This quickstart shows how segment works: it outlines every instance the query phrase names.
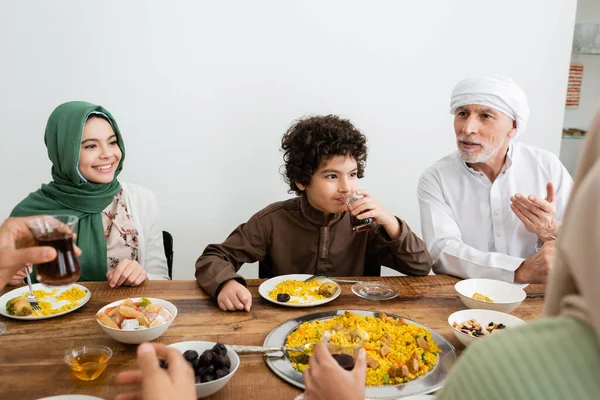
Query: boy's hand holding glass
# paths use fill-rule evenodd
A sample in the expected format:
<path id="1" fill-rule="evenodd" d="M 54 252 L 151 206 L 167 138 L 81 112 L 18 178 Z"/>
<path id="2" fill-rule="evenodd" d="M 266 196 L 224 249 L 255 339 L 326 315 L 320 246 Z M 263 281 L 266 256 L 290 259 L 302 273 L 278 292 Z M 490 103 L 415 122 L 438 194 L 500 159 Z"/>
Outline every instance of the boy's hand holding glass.
<path id="1" fill-rule="evenodd" d="M 129 286 L 140 286 L 147 278 L 147 273 L 141 265 L 137 261 L 129 259 L 122 259 L 115 268 L 107 272 L 106 276 L 109 282 L 110 287 Z"/>
<path id="2" fill-rule="evenodd" d="M 250 311 L 252 304 L 252 296 L 248 289 L 234 279 L 232 279 L 224 283 L 217 298 L 218 306 L 224 311 L 229 311 L 244 310 L 248 312 Z"/>
<path id="3" fill-rule="evenodd" d="M 351 214 L 359 220 L 364 220 L 371 217 L 376 223 L 384 227 L 384 228 L 392 240 L 400 236 L 400 225 L 395 216 L 388 211 L 373 197 L 367 192 L 367 191 L 359 190 L 355 194 L 364 197 L 352 201 L 348 206 Z"/>

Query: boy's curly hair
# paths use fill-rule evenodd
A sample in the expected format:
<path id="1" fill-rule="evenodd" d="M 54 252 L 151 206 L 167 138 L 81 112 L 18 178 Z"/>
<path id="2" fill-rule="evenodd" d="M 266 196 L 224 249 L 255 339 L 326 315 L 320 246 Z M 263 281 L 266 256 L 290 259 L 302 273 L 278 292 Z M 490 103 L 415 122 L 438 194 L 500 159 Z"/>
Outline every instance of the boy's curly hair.
<path id="1" fill-rule="evenodd" d="M 312 177 L 319 167 L 321 163 L 339 155 L 351 157 L 357 161 L 357 175 L 359 179 L 363 177 L 366 163 L 367 153 L 366 137 L 348 120 L 335 115 L 328 115 L 303 118 L 296 121 L 282 137 L 282 149 L 284 153 L 285 171 L 282 175 L 290 188 L 289 193 L 303 194 L 301 190 L 296 186 L 296 182 L 306 186 L 310 183 Z"/>

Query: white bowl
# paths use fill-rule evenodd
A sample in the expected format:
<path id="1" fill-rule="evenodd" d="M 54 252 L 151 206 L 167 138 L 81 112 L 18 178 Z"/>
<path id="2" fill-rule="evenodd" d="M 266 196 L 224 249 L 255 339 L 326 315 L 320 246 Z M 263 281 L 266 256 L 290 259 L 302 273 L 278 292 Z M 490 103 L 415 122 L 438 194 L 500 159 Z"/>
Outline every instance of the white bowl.
<path id="1" fill-rule="evenodd" d="M 486 326 L 491 322 L 504 324 L 507 330 L 525 324 L 525 321 L 506 313 L 491 310 L 475 309 L 468 309 L 455 312 L 448 317 L 448 322 L 458 340 L 466 346 L 478 340 L 484 339 L 486 337 L 474 337 L 457 330 L 453 325 L 454 322 L 459 323 L 472 319 L 476 319 L 482 326 Z"/>
<path id="2" fill-rule="evenodd" d="M 237 370 L 240 364 L 240 358 L 234 351 L 227 347 L 227 355 L 231 363 L 229 374 L 221 378 L 208 382 L 195 384 L 197 396 L 197 398 L 202 398 L 207 397 L 217 392 L 223 388 L 231 378 Z M 196 341 L 187 341 L 170 344 L 168 346 L 176 349 L 182 353 L 188 350 L 195 350 L 200 355 L 206 350 L 211 349 L 216 343 L 212 342 Z"/>
<path id="3" fill-rule="evenodd" d="M 144 329 L 130 331 L 126 330 L 117 329 L 105 326 L 96 319 L 101 328 L 112 338 L 120 342 L 128 344 L 138 344 L 149 341 L 155 340 L 163 334 L 173 322 L 177 314 L 177 308 L 171 303 L 164 300 L 153 298 L 147 298 L 150 302 L 164 307 L 174 316 L 170 320 L 163 324 L 155 327 Z M 122 303 L 125 299 L 113 302 L 101 308 L 98 312 L 103 312 L 108 308 L 114 307 Z M 142 301 L 142 298 L 130 298 L 135 302 Z"/>
<path id="4" fill-rule="evenodd" d="M 525 291 L 518 286 L 513 284 L 501 281 L 489 279 L 467 279 L 455 283 L 455 289 L 458 293 L 463 303 L 468 307 L 474 309 L 486 309 L 509 313 L 518 307 L 526 297 Z M 476 292 L 484 295 L 492 299 L 494 303 L 473 299 L 472 297 Z"/>

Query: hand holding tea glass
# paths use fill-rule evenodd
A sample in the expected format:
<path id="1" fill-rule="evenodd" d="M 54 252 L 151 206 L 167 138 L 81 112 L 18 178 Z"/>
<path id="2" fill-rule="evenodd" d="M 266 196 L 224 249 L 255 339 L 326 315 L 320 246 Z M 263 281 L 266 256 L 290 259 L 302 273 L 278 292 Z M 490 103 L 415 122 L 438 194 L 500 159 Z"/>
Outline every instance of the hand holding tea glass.
<path id="1" fill-rule="evenodd" d="M 392 240 L 400 236 L 400 225 L 396 217 L 388 211 L 373 197 L 366 191 L 360 190 L 347 195 L 345 201 L 351 216 L 351 222 L 354 231 L 359 232 L 371 228 L 374 222 L 384 227 L 389 236 Z"/>
<path id="2" fill-rule="evenodd" d="M 73 242 L 74 233 L 78 219 L 76 216 L 66 215 L 58 215 L 54 216 L 42 216 L 34 218 L 28 221 L 28 225 L 35 238 L 38 245 L 52 247 L 56 250 L 57 255 L 53 260 L 36 266 L 36 277 L 39 282 L 49 286 L 61 286 L 73 283 L 79 279 L 81 271 L 76 252 L 76 247 Z"/>
<path id="3" fill-rule="evenodd" d="M 354 367 L 351 371 L 344 370 L 335 360 L 329 352 L 326 344 L 322 342 L 315 345 L 314 354 L 309 359 L 309 368 L 303 372 L 304 381 L 306 389 L 304 396 L 304 400 L 361 400 L 365 399 L 366 359 L 366 354 L 364 350 L 359 350 L 356 357 Z"/>

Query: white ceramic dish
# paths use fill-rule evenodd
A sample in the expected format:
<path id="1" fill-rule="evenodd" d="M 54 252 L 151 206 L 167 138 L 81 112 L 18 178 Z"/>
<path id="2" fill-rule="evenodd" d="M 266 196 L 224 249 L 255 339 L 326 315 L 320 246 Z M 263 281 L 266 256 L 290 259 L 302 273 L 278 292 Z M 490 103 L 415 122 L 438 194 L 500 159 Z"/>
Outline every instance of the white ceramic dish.
<path id="1" fill-rule="evenodd" d="M 509 313 L 518 307 L 526 299 L 526 294 L 524 290 L 513 284 L 501 281 L 489 279 L 467 279 L 455 283 L 455 289 L 464 304 L 468 307 L 474 309 L 486 309 Z M 494 302 L 487 302 L 471 298 L 477 292 L 491 298 Z"/>
<path id="2" fill-rule="evenodd" d="M 97 322 L 104 331 L 112 338 L 120 342 L 128 344 L 139 344 L 145 342 L 154 340 L 161 336 L 169 327 L 175 319 L 177 315 L 177 308 L 171 303 L 164 300 L 152 298 L 147 298 L 150 302 L 164 307 L 174 316 L 170 320 L 163 324 L 155 327 L 145 329 L 133 330 L 122 330 L 105 326 L 96 319 Z M 111 303 L 101 308 L 98 312 L 103 312 L 108 308 L 115 307 L 121 303 L 126 299 L 122 299 Z M 142 301 L 142 298 L 130 298 L 135 302 Z"/>
<path id="3" fill-rule="evenodd" d="M 227 355 L 231 363 L 230 372 L 228 375 L 210 382 L 200 383 L 195 384 L 198 399 L 201 398 L 207 397 L 221 390 L 233 376 L 237 370 L 240 364 L 240 358 L 234 351 L 227 347 Z M 168 346 L 176 349 L 182 353 L 188 350 L 196 350 L 200 356 L 205 350 L 211 349 L 216 343 L 212 342 L 196 341 L 187 341 L 170 344 Z"/>
<path id="4" fill-rule="evenodd" d="M 524 323 L 526 322 L 514 316 L 499 311 L 479 309 L 469 309 L 456 312 L 448 316 L 448 322 L 458 340 L 466 346 L 478 340 L 486 339 L 483 337 L 475 337 L 464 333 L 454 328 L 454 322 L 459 323 L 472 319 L 476 319 L 482 326 L 486 326 L 491 322 L 498 324 L 503 323 L 507 330 L 526 324 Z M 495 333 L 492 335 L 503 334 L 503 332 Z"/>
<path id="5" fill-rule="evenodd" d="M 269 292 L 274 289 L 278 283 L 288 280 L 296 280 L 303 281 L 311 277 L 313 275 L 305 274 L 290 274 L 288 275 L 284 275 L 272 278 L 262 283 L 259 287 L 259 294 L 265 299 L 273 303 L 284 306 L 293 307 L 308 307 L 321 305 L 335 300 L 341 293 L 341 288 L 339 284 L 327 278 L 323 277 L 316 278 L 320 283 L 331 282 L 337 285 L 338 288 L 335 294 L 331 297 L 320 300 L 309 299 L 305 299 L 295 296 L 291 296 L 290 302 L 279 302 L 270 298 L 269 296 Z M 291 304 L 292 299 L 298 301 L 298 304 Z"/>
<path id="6" fill-rule="evenodd" d="M 76 287 L 87 292 L 85 296 L 79 300 L 76 306 L 66 311 L 57 314 L 36 316 L 15 316 L 8 313 L 6 309 L 6 304 L 8 300 L 22 295 L 29 292 L 29 287 L 26 286 L 15 289 L 7 293 L 0 297 L 0 314 L 9 318 L 21 320 L 39 320 L 52 318 L 61 316 L 74 311 L 78 309 L 87 303 L 91 297 L 91 293 L 90 290 L 83 286 L 78 284 L 73 284 L 65 286 L 55 287 L 50 287 L 39 283 L 37 283 L 32 285 L 33 290 L 43 290 L 47 292 L 50 292 L 57 289 L 56 296 L 57 297 L 65 291 L 70 289 L 75 286 Z M 65 300 L 59 301 L 54 298 L 48 298 L 43 301 L 47 301 L 52 304 L 53 308 L 58 308 L 69 303 Z"/>

